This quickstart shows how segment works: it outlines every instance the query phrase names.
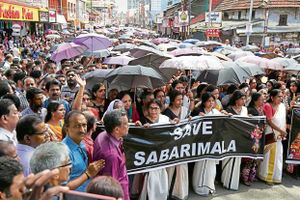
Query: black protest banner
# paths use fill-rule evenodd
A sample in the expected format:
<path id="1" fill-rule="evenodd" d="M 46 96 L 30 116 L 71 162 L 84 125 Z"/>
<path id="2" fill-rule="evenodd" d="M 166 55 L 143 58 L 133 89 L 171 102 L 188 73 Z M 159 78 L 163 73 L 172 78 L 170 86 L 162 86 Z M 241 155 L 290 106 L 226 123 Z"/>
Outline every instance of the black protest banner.
<path id="1" fill-rule="evenodd" d="M 300 164 L 300 107 L 294 107 L 292 110 L 291 125 L 291 129 L 289 133 L 289 142 L 288 149 L 287 154 L 288 152 L 286 163 L 293 164 Z"/>
<path id="2" fill-rule="evenodd" d="M 158 168 L 170 166 L 195 161 L 206 158 L 211 159 L 222 159 L 226 157 L 237 156 L 255 158 L 263 158 L 264 138 L 263 129 L 265 122 L 265 117 L 254 117 L 244 118 L 224 116 L 206 116 L 204 117 L 198 117 L 194 118 L 190 121 L 186 121 L 176 125 L 172 124 L 155 125 L 147 128 L 141 127 L 130 127 L 128 136 L 124 139 L 124 144 L 126 156 L 128 174 L 132 174 L 149 171 Z"/>

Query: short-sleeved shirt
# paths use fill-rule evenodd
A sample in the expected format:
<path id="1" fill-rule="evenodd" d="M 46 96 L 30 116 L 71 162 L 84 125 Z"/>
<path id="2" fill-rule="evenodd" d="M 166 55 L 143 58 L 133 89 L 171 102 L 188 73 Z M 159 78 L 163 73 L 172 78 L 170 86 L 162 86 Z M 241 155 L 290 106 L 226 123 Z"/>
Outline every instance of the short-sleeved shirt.
<path id="1" fill-rule="evenodd" d="M 69 136 L 66 136 L 63 140 L 62 142 L 68 146 L 70 159 L 72 163 L 72 168 L 70 174 L 70 178 L 69 180 L 71 181 L 79 177 L 86 172 L 88 163 L 88 159 L 85 147 L 83 142 L 80 142 L 80 144 L 76 144 Z M 75 190 L 83 192 L 87 191 L 86 190 L 86 188 L 90 180 L 87 180 L 81 185 L 77 188 Z"/>
<path id="2" fill-rule="evenodd" d="M 18 143 L 15 133 L 13 133 L 5 129 L 0 127 L 0 140 L 9 141 L 13 142 L 15 146 L 18 144 Z"/>
<path id="3" fill-rule="evenodd" d="M 275 111 L 271 105 L 272 104 L 267 103 L 266 104 L 265 103 L 263 107 L 264 113 L 265 115 L 268 120 L 271 120 L 275 113 Z"/>

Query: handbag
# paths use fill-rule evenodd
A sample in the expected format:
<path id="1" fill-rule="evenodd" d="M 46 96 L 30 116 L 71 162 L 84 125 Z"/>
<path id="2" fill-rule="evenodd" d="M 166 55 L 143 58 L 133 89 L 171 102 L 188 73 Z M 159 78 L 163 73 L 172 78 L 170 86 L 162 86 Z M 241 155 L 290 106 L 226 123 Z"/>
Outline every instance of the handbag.
<path id="1" fill-rule="evenodd" d="M 265 137 L 265 145 L 270 145 L 268 144 L 276 143 L 277 142 L 275 138 L 275 134 L 273 131 L 272 133 L 266 134 Z"/>

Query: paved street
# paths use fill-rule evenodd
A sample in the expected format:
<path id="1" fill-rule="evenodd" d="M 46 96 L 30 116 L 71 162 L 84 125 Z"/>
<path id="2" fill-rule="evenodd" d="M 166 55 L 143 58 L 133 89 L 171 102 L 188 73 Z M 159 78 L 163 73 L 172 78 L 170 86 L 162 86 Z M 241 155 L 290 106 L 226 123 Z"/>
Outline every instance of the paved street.
<path id="1" fill-rule="evenodd" d="M 239 191 L 230 191 L 225 189 L 219 184 L 216 185 L 217 192 L 213 196 L 207 197 L 202 197 L 196 194 L 191 190 L 190 192 L 190 196 L 188 200 L 197 200 L 195 199 L 208 200 L 212 199 L 215 200 L 300 200 L 300 180 L 297 180 L 286 174 L 284 174 L 283 180 L 283 184 L 278 185 L 274 185 L 273 187 L 269 186 L 264 183 L 260 181 L 255 182 L 250 188 L 240 183 L 240 187 Z"/>

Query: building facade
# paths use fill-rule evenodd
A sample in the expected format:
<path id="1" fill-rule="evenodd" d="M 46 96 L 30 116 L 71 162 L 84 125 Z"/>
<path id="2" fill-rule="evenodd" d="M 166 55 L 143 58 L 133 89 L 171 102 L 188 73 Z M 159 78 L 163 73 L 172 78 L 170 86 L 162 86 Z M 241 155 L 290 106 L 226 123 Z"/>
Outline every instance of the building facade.
<path id="1" fill-rule="evenodd" d="M 235 1 L 225 0 L 214 10 L 222 12 L 223 16 L 222 29 L 223 35 L 229 37 L 233 37 L 235 43 L 240 41 L 244 43 L 244 45 L 248 33 L 250 36 L 250 43 L 262 44 L 263 45 L 268 46 L 273 44 L 276 45 L 283 43 L 298 43 L 300 39 L 300 0 L 289 1 L 281 0 L 274 0 L 270 1 L 266 0 L 254 0 L 253 9 L 251 16 L 251 25 L 247 27 L 246 25 L 249 19 L 249 14 L 250 2 L 246 0 L 237 0 Z"/>

